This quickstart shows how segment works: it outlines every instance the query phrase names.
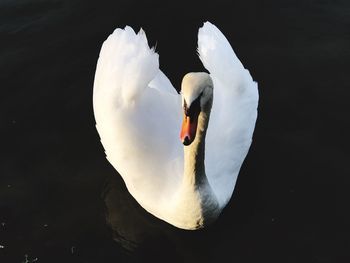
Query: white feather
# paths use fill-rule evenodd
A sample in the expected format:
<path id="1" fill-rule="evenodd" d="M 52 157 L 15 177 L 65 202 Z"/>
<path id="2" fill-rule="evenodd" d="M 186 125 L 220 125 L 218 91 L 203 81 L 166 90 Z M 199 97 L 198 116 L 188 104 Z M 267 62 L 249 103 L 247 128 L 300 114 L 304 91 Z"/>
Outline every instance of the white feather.
<path id="1" fill-rule="evenodd" d="M 210 183 L 218 199 L 221 206 L 225 206 L 231 197 L 233 192 L 238 173 L 251 144 L 254 129 L 257 116 L 258 94 L 257 83 L 253 81 L 249 73 L 238 59 L 226 38 L 216 26 L 206 21 L 203 27 L 199 29 L 198 40 L 198 52 L 201 60 L 206 69 L 209 71 L 214 83 L 214 98 L 211 116 L 207 133 L 206 154 L 206 158 L 205 162 L 207 175 Z"/>
<path id="2" fill-rule="evenodd" d="M 184 166 L 183 147 L 179 138 L 182 114 L 181 99 L 167 78 L 159 69 L 158 54 L 148 47 L 146 35 L 142 30 L 137 34 L 129 27 L 123 29 L 116 29 L 103 44 L 98 61 L 95 76 L 93 100 L 96 125 L 108 160 L 123 178 L 129 191 L 146 210 L 158 217 L 176 226 L 191 229 L 192 225 L 184 225 L 182 215 L 176 214 L 174 208 L 180 192 L 187 192 L 180 189 Z M 198 51 L 203 64 L 209 71 L 214 83 L 214 101 L 207 134 L 205 166 L 207 177 L 222 209 L 231 197 L 239 170 L 250 146 L 257 114 L 258 93 L 256 84 L 236 56 L 226 38 L 214 25 L 208 22 L 199 30 L 198 41 Z M 185 208 L 191 210 L 191 203 Z"/>

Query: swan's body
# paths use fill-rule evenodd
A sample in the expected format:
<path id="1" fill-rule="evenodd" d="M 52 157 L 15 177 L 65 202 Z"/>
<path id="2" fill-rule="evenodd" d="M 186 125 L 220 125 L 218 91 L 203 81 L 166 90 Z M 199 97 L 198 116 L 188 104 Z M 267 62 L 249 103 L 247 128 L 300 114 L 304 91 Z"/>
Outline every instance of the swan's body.
<path id="1" fill-rule="evenodd" d="M 202 227 L 216 218 L 229 200 L 233 192 L 238 173 L 250 146 L 257 115 L 258 93 L 256 84 L 236 56 L 227 40 L 215 26 L 207 22 L 199 31 L 198 40 L 198 51 L 205 68 L 211 73 L 190 73 L 185 76 L 182 85 L 182 96 L 178 95 L 168 79 L 159 69 L 158 54 L 149 48 L 145 34 L 142 30 L 136 35 L 130 27 L 115 30 L 103 44 L 97 66 L 94 87 L 94 110 L 98 131 L 108 159 L 123 178 L 129 191 L 140 204 L 149 212 L 175 226 L 186 229 L 196 229 Z M 195 127 L 185 120 L 181 134 L 184 144 L 191 144 L 185 147 L 178 137 L 181 126 L 182 117 L 186 118 L 184 106 L 192 109 L 196 103 L 198 110 L 196 117 L 198 122 L 193 135 L 185 133 Z"/>

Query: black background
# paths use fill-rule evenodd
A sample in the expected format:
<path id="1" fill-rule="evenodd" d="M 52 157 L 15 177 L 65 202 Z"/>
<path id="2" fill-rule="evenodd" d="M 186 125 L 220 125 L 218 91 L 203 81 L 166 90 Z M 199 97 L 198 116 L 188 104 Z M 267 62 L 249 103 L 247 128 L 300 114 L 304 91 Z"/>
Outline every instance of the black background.
<path id="1" fill-rule="evenodd" d="M 37 258 L 39 262 L 281 262 L 349 262 L 349 236 L 348 223 L 349 199 L 346 194 L 349 184 L 348 145 L 349 115 L 350 2 L 346 0 L 332 1 L 257 1 L 231 1 L 185 2 L 49 0 L 2 0 L 0 4 L 0 133 L 1 137 L 0 194 L 0 262 L 24 262 L 27 254 L 29 262 Z M 144 213 L 127 192 L 123 183 L 106 159 L 96 131 L 92 108 L 92 91 L 95 67 L 101 45 L 114 28 L 129 25 L 138 30 L 141 26 L 146 32 L 150 45 L 155 45 L 160 57 L 160 65 L 175 87 L 179 88 L 182 76 L 187 72 L 204 70 L 196 54 L 197 29 L 207 20 L 215 24 L 227 37 L 241 61 L 258 83 L 260 96 L 258 120 L 251 149 L 242 167 L 233 198 L 217 222 L 207 229 L 194 232 L 177 230 Z M 111 228 L 124 233 L 125 241 L 114 242 Z M 109 207 L 108 226 L 105 219 L 105 206 Z M 130 238 L 134 249 L 124 250 Z M 134 217 L 129 207 L 136 210 Z"/>

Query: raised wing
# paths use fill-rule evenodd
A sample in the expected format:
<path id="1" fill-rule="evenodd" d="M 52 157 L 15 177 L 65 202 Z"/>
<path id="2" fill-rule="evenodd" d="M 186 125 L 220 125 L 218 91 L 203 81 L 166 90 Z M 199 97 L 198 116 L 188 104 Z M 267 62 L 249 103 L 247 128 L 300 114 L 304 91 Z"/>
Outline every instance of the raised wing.
<path id="1" fill-rule="evenodd" d="M 214 83 L 214 97 L 212 111 L 207 132 L 206 145 L 206 157 L 205 161 L 207 177 L 221 205 L 225 205 L 231 197 L 240 168 L 249 149 L 251 142 L 257 116 L 258 95 L 257 84 L 252 78 L 235 54 L 231 46 L 225 37 L 217 27 L 207 21 L 199 30 L 198 37 L 198 52 L 201 60 L 205 68 L 209 71 Z"/>
<path id="2" fill-rule="evenodd" d="M 160 197 L 170 195 L 169 186 L 175 187 L 182 175 L 183 169 L 183 162 L 182 145 L 178 138 L 179 128 L 181 124 L 181 99 L 164 74 L 159 70 L 158 55 L 148 45 L 146 36 L 142 30 L 137 34 L 128 26 L 124 30 L 116 29 L 103 44 L 97 65 L 95 77 L 93 101 L 96 126 L 109 161 L 124 179 L 130 193 L 138 200 L 142 202 L 142 206 L 147 209 L 149 204 L 163 201 Z"/>

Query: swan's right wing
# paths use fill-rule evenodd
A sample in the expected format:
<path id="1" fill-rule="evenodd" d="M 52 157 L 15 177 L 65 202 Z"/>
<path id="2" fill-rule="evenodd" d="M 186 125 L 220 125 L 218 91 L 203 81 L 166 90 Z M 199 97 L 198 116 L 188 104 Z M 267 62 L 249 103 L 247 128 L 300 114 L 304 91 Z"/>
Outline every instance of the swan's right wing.
<path id="1" fill-rule="evenodd" d="M 199 29 L 198 38 L 198 52 L 201 60 L 206 69 L 209 71 L 214 83 L 214 97 L 212 111 L 209 123 L 206 142 L 206 158 L 205 162 L 207 175 L 210 183 L 221 205 L 225 205 L 232 195 L 238 173 L 250 146 L 257 116 L 258 95 L 257 84 L 252 78 L 235 54 L 231 46 L 225 37 L 216 26 L 207 22 Z"/>
<path id="2" fill-rule="evenodd" d="M 124 30 L 116 29 L 103 44 L 96 70 L 94 88 L 94 111 L 96 122 L 96 126 L 106 153 L 107 158 L 124 179 L 129 191 L 139 202 L 144 208 L 153 213 L 151 205 L 156 204 L 160 206 L 162 196 L 170 196 L 174 191 L 177 182 L 182 175 L 183 165 L 182 146 L 178 136 L 181 123 L 181 99 L 165 75 L 160 71 L 158 61 L 158 54 L 149 48 L 145 34 L 142 30 L 137 34 L 128 26 Z"/>

